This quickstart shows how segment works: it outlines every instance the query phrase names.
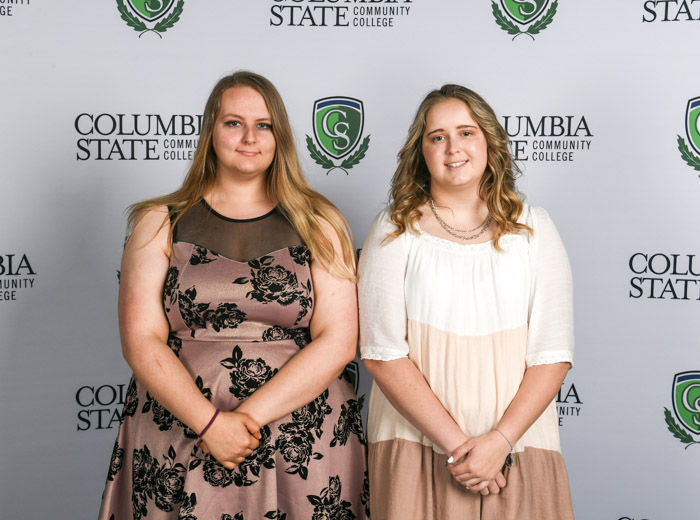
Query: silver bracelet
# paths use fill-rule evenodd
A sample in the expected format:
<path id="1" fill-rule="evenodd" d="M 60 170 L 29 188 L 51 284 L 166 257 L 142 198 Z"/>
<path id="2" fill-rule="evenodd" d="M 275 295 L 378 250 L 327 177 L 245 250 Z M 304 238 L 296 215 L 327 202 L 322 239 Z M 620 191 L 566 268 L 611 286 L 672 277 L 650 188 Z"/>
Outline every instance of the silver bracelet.
<path id="1" fill-rule="evenodd" d="M 510 446 L 511 450 L 509 454 L 507 456 L 505 460 L 505 465 L 509 467 L 512 467 L 514 460 L 512 454 L 514 450 L 514 446 L 513 445 L 505 434 L 500 430 L 497 427 L 493 429 L 500 434 L 501 434 L 508 444 Z"/>

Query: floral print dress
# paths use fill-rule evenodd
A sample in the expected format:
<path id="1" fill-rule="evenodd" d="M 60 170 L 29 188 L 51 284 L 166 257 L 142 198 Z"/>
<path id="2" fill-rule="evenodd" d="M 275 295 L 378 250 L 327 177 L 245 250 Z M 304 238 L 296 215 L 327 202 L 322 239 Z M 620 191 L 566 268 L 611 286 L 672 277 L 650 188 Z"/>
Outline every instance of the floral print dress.
<path id="1" fill-rule="evenodd" d="M 190 520 L 327 519 L 339 520 L 364 519 L 369 515 L 365 444 L 359 402 L 347 377 L 342 376 L 314 400 L 289 415 L 262 427 L 260 446 L 233 470 L 228 470 L 200 449 L 196 434 L 157 402 L 134 376 L 130 383 L 118 435 L 114 445 L 99 520 L 150 519 Z M 189 372 L 202 394 L 221 410 L 233 410 L 279 371 L 282 366 L 311 340 L 309 330 L 314 302 L 309 251 L 278 209 L 258 218 L 243 221 L 224 218 L 202 202 L 183 215 L 176 227 L 170 265 L 164 289 L 164 306 L 170 325 L 168 344 Z"/>

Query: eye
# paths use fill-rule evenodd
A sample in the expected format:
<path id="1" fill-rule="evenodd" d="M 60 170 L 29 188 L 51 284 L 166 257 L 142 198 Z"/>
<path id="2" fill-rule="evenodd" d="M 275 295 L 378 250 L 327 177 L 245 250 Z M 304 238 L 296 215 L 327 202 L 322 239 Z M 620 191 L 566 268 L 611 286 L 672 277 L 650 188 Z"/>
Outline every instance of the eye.
<path id="1" fill-rule="evenodd" d="M 439 142 L 444 140 L 444 136 L 440 135 L 436 136 L 435 135 L 432 139 L 432 142 Z"/>
<path id="2" fill-rule="evenodd" d="M 462 136 L 467 137 L 473 135 L 473 132 L 468 130 L 465 131 L 461 133 Z"/>
<path id="3" fill-rule="evenodd" d="M 230 121 L 226 121 L 224 124 L 225 126 L 229 126 L 234 127 L 239 126 L 242 124 L 238 121 L 236 120 L 232 120 Z"/>
<path id="4" fill-rule="evenodd" d="M 258 123 L 257 127 L 263 129 L 267 130 L 271 130 L 272 128 L 271 124 L 267 123 Z"/>

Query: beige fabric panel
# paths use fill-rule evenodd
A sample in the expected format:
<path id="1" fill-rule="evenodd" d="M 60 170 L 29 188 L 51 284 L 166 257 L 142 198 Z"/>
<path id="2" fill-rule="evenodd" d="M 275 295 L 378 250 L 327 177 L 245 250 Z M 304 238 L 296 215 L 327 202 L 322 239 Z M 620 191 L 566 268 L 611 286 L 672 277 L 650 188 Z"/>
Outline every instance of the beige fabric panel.
<path id="1" fill-rule="evenodd" d="M 371 516 L 373 520 L 475 520 L 574 520 L 567 470 L 563 458 L 559 452 L 529 448 L 514 456 L 515 462 L 512 467 L 503 469 L 507 484 L 498 495 L 483 496 L 474 494 L 464 488 L 454 480 L 446 467 L 446 455 L 434 453 L 430 448 L 410 441 L 399 439 L 370 444 L 369 453 Z"/>

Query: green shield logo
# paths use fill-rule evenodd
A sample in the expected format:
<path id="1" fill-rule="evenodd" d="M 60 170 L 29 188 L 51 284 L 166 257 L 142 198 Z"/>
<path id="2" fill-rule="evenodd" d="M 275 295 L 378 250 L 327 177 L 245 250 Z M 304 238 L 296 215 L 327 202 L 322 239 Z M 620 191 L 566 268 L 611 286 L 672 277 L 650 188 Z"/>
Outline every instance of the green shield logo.
<path id="1" fill-rule="evenodd" d="M 314 135 L 319 146 L 331 157 L 338 159 L 350 154 L 358 143 L 362 134 L 364 121 L 362 101 L 347 97 L 330 97 L 316 101 L 314 105 L 313 119 Z"/>
<path id="2" fill-rule="evenodd" d="M 174 0 L 127 0 L 133 12 L 134 12 L 140 17 L 149 22 L 155 21 L 164 15 L 173 4 Z"/>
<path id="3" fill-rule="evenodd" d="M 522 25 L 528 24 L 538 17 L 544 10 L 549 2 L 549 0 L 501 0 L 501 4 L 503 9 L 512 20 Z"/>
<path id="4" fill-rule="evenodd" d="M 688 101 L 686 113 L 686 134 L 689 141 L 696 153 L 700 154 L 700 97 L 697 97 Z"/>
<path id="5" fill-rule="evenodd" d="M 695 434 L 700 434 L 700 372 L 684 372 L 675 375 L 673 386 L 673 405 L 676 416 L 684 427 Z"/>

